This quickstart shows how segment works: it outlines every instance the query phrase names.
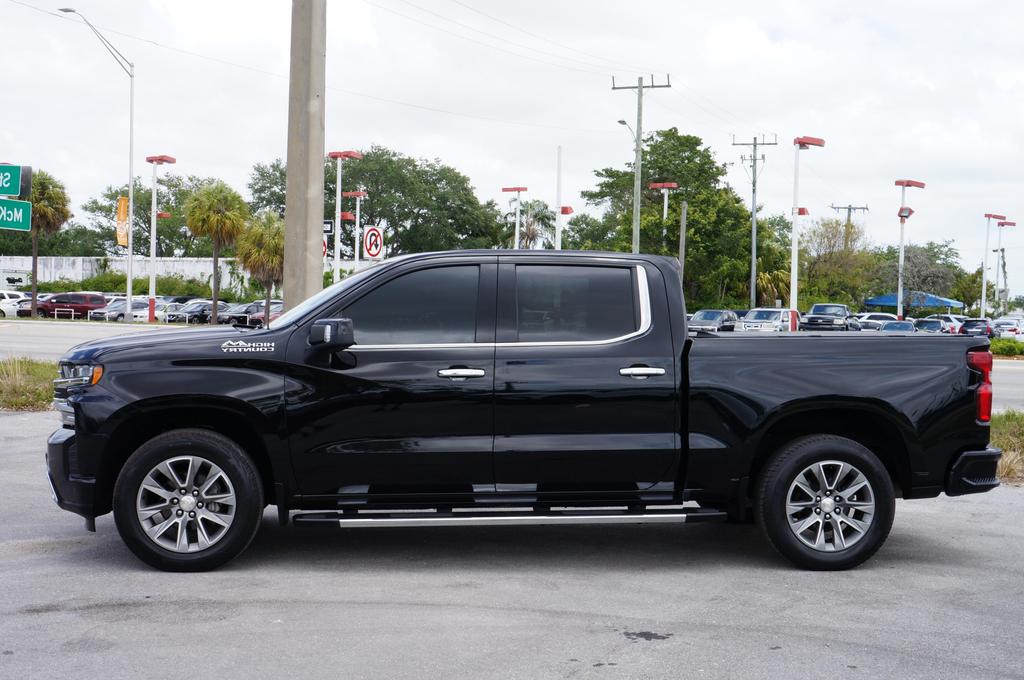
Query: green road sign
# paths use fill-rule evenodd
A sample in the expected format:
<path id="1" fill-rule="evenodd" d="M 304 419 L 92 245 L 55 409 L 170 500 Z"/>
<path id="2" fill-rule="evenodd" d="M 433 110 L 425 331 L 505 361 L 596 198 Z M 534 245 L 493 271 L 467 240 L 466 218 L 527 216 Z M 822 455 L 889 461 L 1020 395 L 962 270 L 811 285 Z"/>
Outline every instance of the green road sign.
<path id="1" fill-rule="evenodd" d="M 0 165 L 0 196 L 18 196 L 21 191 L 21 187 L 22 169 L 20 165 Z"/>
<path id="2" fill-rule="evenodd" d="M 31 215 L 32 205 L 30 202 L 10 199 L 0 198 L 0 229 L 6 229 L 24 231 L 31 231 Z"/>

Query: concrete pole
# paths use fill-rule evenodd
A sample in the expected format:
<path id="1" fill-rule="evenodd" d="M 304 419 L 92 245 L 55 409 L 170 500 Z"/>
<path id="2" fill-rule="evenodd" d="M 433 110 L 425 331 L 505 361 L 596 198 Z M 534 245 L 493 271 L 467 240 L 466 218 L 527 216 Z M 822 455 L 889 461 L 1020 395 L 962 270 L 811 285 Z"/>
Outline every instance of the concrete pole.
<path id="1" fill-rule="evenodd" d="M 642 123 L 643 101 L 643 78 L 639 77 L 637 88 L 637 119 L 635 133 L 634 187 L 632 222 L 632 254 L 639 254 L 640 224 L 641 177 L 642 171 Z"/>
<path id="2" fill-rule="evenodd" d="M 757 193 L 757 163 L 758 159 L 757 154 L 758 141 L 756 135 L 753 139 L 752 168 L 751 178 L 752 182 L 751 230 L 751 265 L 750 288 L 750 309 L 757 308 L 756 293 L 757 265 L 757 203 L 756 199 Z M 799 148 L 798 146 L 797 157 L 799 157 Z M 796 201 L 796 197 L 794 197 L 794 204 Z"/>
<path id="3" fill-rule="evenodd" d="M 562 148 L 560 144 L 557 148 L 556 192 L 556 199 L 555 214 L 556 218 L 555 247 L 556 250 L 561 250 L 562 229 Z"/>
<path id="4" fill-rule="evenodd" d="M 798 192 L 799 172 L 800 144 L 795 144 L 793 207 L 792 216 L 791 239 L 790 284 L 789 308 L 797 311 L 798 291 L 798 260 L 799 226 L 800 221 Z M 754 207 L 756 211 L 756 202 Z"/>
<path id="5" fill-rule="evenodd" d="M 340 279 L 340 248 L 342 200 L 342 158 L 339 156 L 336 160 L 336 181 L 334 227 L 334 244 L 333 253 L 334 259 L 332 271 L 332 283 L 337 283 Z"/>
<path id="6" fill-rule="evenodd" d="M 124 323 L 132 323 L 131 305 L 133 294 L 133 230 L 134 208 L 134 168 L 133 164 L 134 156 L 134 102 L 135 78 L 134 65 L 129 63 L 130 91 L 130 119 L 129 142 L 129 175 L 128 194 L 129 202 L 127 228 L 126 297 L 126 312 L 124 316 Z"/>
<path id="7" fill-rule="evenodd" d="M 357 195 L 356 200 L 355 227 L 354 225 L 356 248 L 357 254 L 355 260 L 355 264 L 358 265 L 359 260 L 358 251 L 362 250 L 361 225 L 361 203 L 362 197 L 358 196 Z"/>
<path id="8" fill-rule="evenodd" d="M 325 115 L 326 19 L 326 0 L 292 0 L 289 99 L 285 239 L 284 296 L 286 308 L 292 308 L 322 288 L 323 274 L 322 258 L 323 174 Z"/>
<path id="9" fill-rule="evenodd" d="M 663 217 L 662 221 L 665 222 L 667 221 L 668 211 L 668 206 L 669 190 L 662 188 L 661 191 L 663 195 Z"/>
<path id="10" fill-rule="evenodd" d="M 154 162 L 152 166 L 152 188 L 151 213 L 149 275 L 148 318 L 149 323 L 155 322 L 156 263 L 157 207 L 157 169 L 158 163 Z M 131 314 L 131 306 L 129 302 L 126 309 L 126 315 Z"/>
<path id="11" fill-rule="evenodd" d="M 685 270 L 686 235 L 687 227 L 687 223 L 688 203 L 684 200 L 681 206 L 679 249 L 680 270 L 681 279 L 682 281 Z"/>
<path id="12" fill-rule="evenodd" d="M 983 256 L 982 279 L 981 306 L 979 313 L 981 317 L 987 317 L 987 267 L 988 255 L 990 247 L 990 231 L 991 217 L 986 217 L 986 232 L 984 252 Z"/>
<path id="13" fill-rule="evenodd" d="M 513 249 L 518 249 L 520 241 L 520 231 L 521 203 L 520 192 L 516 190 L 516 204 L 515 221 L 514 238 Z"/>
<path id="14" fill-rule="evenodd" d="M 898 268 L 897 305 L 897 318 L 901 320 L 904 318 L 903 291 L 904 250 L 905 217 L 900 217 L 900 240 L 899 245 Z M 906 186 L 901 186 L 901 212 L 906 205 L 905 198 Z"/>
<path id="15" fill-rule="evenodd" d="M 1000 290 L 1000 285 L 1003 256 L 1001 241 L 1001 236 L 1003 228 L 999 222 L 997 222 L 997 261 L 995 283 L 996 303 L 994 309 L 995 315 L 998 316 L 1001 312 L 1002 300 Z"/>

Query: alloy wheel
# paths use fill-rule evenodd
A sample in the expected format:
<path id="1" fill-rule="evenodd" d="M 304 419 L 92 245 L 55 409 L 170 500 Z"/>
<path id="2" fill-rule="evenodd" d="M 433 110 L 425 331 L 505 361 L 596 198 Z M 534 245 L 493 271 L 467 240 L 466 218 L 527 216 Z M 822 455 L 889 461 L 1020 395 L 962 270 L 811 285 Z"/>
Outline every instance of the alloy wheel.
<path id="1" fill-rule="evenodd" d="M 802 470 L 791 483 L 786 498 L 786 515 L 791 532 L 806 546 L 821 552 L 839 552 L 852 547 L 866 535 L 875 514 L 875 494 L 866 476 L 857 468 L 849 463 L 836 460 L 826 460 L 811 464 Z"/>

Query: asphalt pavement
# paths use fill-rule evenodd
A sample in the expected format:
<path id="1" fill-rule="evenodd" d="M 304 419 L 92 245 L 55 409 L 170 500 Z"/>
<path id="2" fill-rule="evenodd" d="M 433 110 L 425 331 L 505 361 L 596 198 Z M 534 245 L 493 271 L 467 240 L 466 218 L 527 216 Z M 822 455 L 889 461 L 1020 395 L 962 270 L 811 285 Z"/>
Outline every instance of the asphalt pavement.
<path id="1" fill-rule="evenodd" d="M 48 360 L 56 360 L 70 347 L 85 341 L 127 333 L 148 332 L 158 332 L 164 330 L 180 330 L 186 326 L 175 324 L 120 324 L 93 322 L 49 321 L 0 319 L 0 356 L 20 356 Z M 997 360 L 993 371 L 994 393 L 994 410 L 1001 411 L 1012 409 L 1024 411 L 1024 361 Z"/>
<path id="2" fill-rule="evenodd" d="M 144 566 L 122 545 L 110 516 L 99 518 L 95 535 L 85 532 L 80 519 L 53 506 L 44 476 L 42 449 L 55 414 L 0 414 L 5 489 L 0 498 L 0 678 L 178 678 L 491 678 L 536 680 L 542 678 L 1024 678 L 1024 489 L 1003 487 L 985 495 L 899 502 L 891 538 L 873 560 L 850 572 L 814 573 L 796 570 L 775 554 L 754 525 L 689 525 L 311 530 L 278 527 L 270 512 L 249 551 L 216 573 L 167 575 Z"/>

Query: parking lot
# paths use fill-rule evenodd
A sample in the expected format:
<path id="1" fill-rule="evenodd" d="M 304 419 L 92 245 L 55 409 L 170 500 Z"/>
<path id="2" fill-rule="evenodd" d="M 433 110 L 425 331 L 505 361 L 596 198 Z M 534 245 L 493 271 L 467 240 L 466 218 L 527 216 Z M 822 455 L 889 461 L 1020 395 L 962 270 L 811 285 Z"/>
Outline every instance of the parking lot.
<path id="1" fill-rule="evenodd" d="M 799 572 L 772 552 L 753 525 L 402 529 L 323 531 L 278 528 L 268 512 L 256 541 L 242 557 L 213 574 L 168 574 L 146 568 L 122 545 L 109 515 L 98 520 L 96 534 L 86 533 L 77 518 L 54 507 L 43 474 L 43 441 L 56 422 L 54 414 L 0 414 L 4 434 L 7 492 L 0 496 L 0 575 L 5 591 L 0 610 L 0 678 L 139 678 L 194 674 L 206 677 L 464 678 L 747 678 L 770 677 L 914 678 L 1024 678 L 1024 627 L 1020 614 L 1024 568 L 1024 488 L 1003 488 L 981 496 L 899 503 L 892 535 L 879 554 L 854 572 Z"/>

